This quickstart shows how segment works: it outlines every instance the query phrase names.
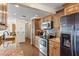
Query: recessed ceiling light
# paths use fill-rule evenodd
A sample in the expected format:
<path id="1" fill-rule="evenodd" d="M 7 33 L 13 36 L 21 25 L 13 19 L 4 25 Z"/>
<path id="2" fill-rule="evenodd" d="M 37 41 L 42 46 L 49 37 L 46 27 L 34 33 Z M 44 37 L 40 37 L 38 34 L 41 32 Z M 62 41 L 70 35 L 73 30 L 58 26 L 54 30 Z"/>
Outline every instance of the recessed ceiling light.
<path id="1" fill-rule="evenodd" d="M 16 15 L 16 13 L 12 14 L 15 15 Z"/>
<path id="2" fill-rule="evenodd" d="M 29 23 L 27 21 L 24 23 Z"/>
<path id="3" fill-rule="evenodd" d="M 16 5 L 14 6 L 18 8 L 19 6 L 20 5 Z"/>
<path id="4" fill-rule="evenodd" d="M 2 12 L 0 9 L 0 14 Z"/>
<path id="5" fill-rule="evenodd" d="M 0 13 L 8 13 L 5 11 L 1 11 L 0 9 Z"/>

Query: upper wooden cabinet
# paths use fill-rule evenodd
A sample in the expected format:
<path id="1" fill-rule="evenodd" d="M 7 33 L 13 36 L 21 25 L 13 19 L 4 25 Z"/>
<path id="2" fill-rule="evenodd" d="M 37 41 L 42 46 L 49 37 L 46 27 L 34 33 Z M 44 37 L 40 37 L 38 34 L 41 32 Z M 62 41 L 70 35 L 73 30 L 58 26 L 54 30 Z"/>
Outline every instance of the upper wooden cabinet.
<path id="1" fill-rule="evenodd" d="M 33 19 L 32 23 L 33 31 L 37 37 L 39 34 L 40 29 L 41 31 L 41 18 L 37 18 L 39 19 Z"/>
<path id="2" fill-rule="evenodd" d="M 67 15 L 75 13 L 78 13 L 79 11 L 79 3 L 66 3 L 68 4 L 64 4 L 64 14 Z"/>
<path id="3" fill-rule="evenodd" d="M 48 22 L 53 20 L 53 16 L 52 15 L 48 15 L 48 16 L 43 17 L 41 21 L 44 22 Z"/>
<path id="4" fill-rule="evenodd" d="M 5 3 L 0 3 L 0 30 L 5 30 L 7 27 L 7 4 Z"/>
<path id="5" fill-rule="evenodd" d="M 56 33 L 56 37 L 60 37 L 60 20 L 63 15 L 64 17 L 64 10 L 61 10 L 54 15 L 53 16 L 53 20 L 54 24 L 53 25 L 55 30 L 57 34 Z"/>

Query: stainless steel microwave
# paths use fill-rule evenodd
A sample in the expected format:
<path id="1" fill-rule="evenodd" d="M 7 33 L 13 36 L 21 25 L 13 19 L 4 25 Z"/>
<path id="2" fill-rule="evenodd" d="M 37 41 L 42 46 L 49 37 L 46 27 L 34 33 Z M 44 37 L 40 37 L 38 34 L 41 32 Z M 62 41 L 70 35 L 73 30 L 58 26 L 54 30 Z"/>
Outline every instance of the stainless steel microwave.
<path id="1" fill-rule="evenodd" d="M 43 22 L 41 25 L 41 29 L 49 29 L 53 28 L 53 21 L 49 21 L 51 22 Z"/>

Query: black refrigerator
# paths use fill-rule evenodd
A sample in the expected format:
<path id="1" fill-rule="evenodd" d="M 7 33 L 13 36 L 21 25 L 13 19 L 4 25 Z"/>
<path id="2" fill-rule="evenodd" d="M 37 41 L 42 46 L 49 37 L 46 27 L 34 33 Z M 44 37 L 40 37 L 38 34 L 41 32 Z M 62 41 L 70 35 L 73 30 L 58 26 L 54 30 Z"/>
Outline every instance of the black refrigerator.
<path id="1" fill-rule="evenodd" d="M 75 14 L 68 15 L 61 17 L 60 22 L 60 44 L 61 42 L 60 47 L 60 55 L 63 56 L 79 56 L 79 13 L 75 13 Z"/>

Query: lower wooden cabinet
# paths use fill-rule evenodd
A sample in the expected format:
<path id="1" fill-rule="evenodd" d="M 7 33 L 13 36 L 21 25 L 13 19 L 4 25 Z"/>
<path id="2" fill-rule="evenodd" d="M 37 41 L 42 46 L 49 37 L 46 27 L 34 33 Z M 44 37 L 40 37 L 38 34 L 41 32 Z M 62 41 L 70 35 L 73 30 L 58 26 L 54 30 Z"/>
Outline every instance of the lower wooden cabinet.
<path id="1" fill-rule="evenodd" d="M 49 46 L 49 56 L 50 56 L 54 55 L 53 51 L 53 47 L 51 46 Z"/>
<path id="2" fill-rule="evenodd" d="M 49 56 L 59 56 L 60 55 L 60 51 L 59 47 L 55 47 L 49 46 Z"/>
<path id="3" fill-rule="evenodd" d="M 34 46 L 38 48 L 39 50 L 39 39 L 41 39 L 37 36 L 35 36 L 34 42 Z"/>
<path id="4" fill-rule="evenodd" d="M 49 56 L 60 56 L 60 44 L 57 42 L 53 42 L 49 43 Z M 53 43 L 55 44 L 50 44 Z"/>

